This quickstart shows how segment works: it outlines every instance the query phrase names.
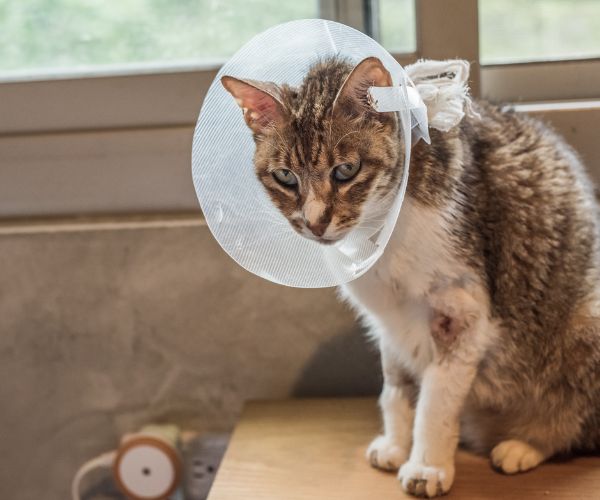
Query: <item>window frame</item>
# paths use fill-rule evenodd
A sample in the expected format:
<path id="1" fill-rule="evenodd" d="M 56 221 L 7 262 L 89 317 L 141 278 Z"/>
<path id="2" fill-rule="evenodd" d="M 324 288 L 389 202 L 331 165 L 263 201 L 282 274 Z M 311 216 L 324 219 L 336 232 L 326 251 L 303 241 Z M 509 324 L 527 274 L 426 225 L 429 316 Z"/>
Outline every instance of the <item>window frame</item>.
<path id="1" fill-rule="evenodd" d="M 192 188 L 189 164 L 193 130 L 202 101 L 220 65 L 213 63 L 195 66 L 105 68 L 88 74 L 39 75 L 20 80 L 14 78 L 0 82 L 0 179 L 0 218 L 19 216 L 199 211 Z M 434 59 L 455 58 L 458 54 L 472 63 L 470 87 L 473 94 L 496 101 L 519 102 L 584 99 L 600 104 L 600 93 L 591 76 L 600 73 L 600 59 L 524 63 L 479 66 L 479 29 L 477 0 L 416 0 L 416 53 L 393 54 L 404 66 L 423 56 Z M 319 0 L 320 15 L 375 34 L 373 23 L 377 5 L 365 0 Z M 577 128 L 577 124 L 596 126 L 600 120 L 600 106 L 570 102 L 567 113 L 546 103 L 536 111 L 546 117 L 556 116 L 567 130 Z M 595 147 L 590 158 L 600 157 L 596 144 L 585 138 L 584 147 Z M 47 165 L 57 165 L 55 172 L 46 172 Z M 544 90 L 540 91 L 539 81 L 544 81 Z M 105 172 L 97 173 L 104 164 Z"/>
<path id="2" fill-rule="evenodd" d="M 600 86 L 597 82 L 600 74 L 600 57 L 590 59 L 580 59 L 524 62 L 505 64 L 484 65 L 481 69 L 481 76 L 484 97 L 493 101 L 510 102 L 522 102 L 583 99 L 600 99 Z"/>
<path id="3" fill-rule="evenodd" d="M 220 66 L 219 62 L 192 66 L 177 65 L 156 67 L 147 65 L 102 68 L 83 74 L 75 72 L 58 75 L 41 74 L 21 78 L 13 77 L 0 80 L 0 101 L 2 108 L 0 115 L 0 136 L 58 131 L 115 128 L 171 126 L 194 123 L 203 98 Z M 501 102 L 522 102 L 600 98 L 600 90 L 594 79 L 600 72 L 600 58 L 525 62 L 479 66 L 479 30 L 476 0 L 416 0 L 417 46 L 415 53 L 393 54 L 404 66 L 425 55 L 433 59 L 453 58 L 459 54 L 472 63 L 470 87 L 474 95 Z M 372 34 L 378 30 L 372 21 L 377 10 L 377 1 L 359 0 L 319 0 L 320 17 L 339 21 Z"/>

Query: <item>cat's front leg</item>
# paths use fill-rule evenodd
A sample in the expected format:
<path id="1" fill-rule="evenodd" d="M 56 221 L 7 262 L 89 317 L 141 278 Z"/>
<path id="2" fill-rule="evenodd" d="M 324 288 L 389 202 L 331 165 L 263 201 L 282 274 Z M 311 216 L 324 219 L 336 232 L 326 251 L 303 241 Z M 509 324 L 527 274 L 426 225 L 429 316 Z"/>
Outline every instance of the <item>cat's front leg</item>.
<path id="1" fill-rule="evenodd" d="M 397 470 L 408 458 L 411 446 L 415 402 L 417 390 L 414 382 L 401 366 L 392 349 L 383 338 L 380 338 L 380 347 L 384 384 L 379 400 L 384 426 L 384 432 L 373 440 L 367 450 L 367 458 L 372 466 L 386 470 Z"/>
<path id="2" fill-rule="evenodd" d="M 399 478 L 405 491 L 414 495 L 431 497 L 446 493 L 453 483 L 455 470 L 454 460 L 459 437 L 459 419 L 461 410 L 488 342 L 488 309 L 484 294 L 471 292 L 461 287 L 451 286 L 441 290 L 433 291 L 428 299 L 432 308 L 431 331 L 435 347 L 434 359 L 423 372 L 418 399 L 413 430 L 413 444 L 409 460 L 400 468 Z"/>

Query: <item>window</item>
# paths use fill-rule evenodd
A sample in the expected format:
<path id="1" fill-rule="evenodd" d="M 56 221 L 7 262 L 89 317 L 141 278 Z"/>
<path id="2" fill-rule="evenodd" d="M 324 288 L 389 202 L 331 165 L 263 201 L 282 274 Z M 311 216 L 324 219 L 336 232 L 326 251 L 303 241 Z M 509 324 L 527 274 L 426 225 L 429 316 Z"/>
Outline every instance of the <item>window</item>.
<path id="1" fill-rule="evenodd" d="M 480 60 L 483 65 L 481 72 L 483 95 L 495 100 L 510 101 L 535 101 L 577 99 L 598 99 L 600 95 L 598 84 L 600 77 L 600 3 L 596 0 L 479 0 L 479 18 Z"/>
<path id="2" fill-rule="evenodd" d="M 318 17 L 318 1 L 284 2 L 272 0 L 69 0 L 0 0 L 0 16 L 2 23 L 0 34 L 0 75 L 19 71 L 23 74 L 44 70 L 55 73 L 71 69 L 91 69 L 99 66 L 141 63 L 166 66 L 175 63 L 217 63 L 224 60 L 252 36 L 275 24 L 294 19 Z"/>
<path id="3" fill-rule="evenodd" d="M 190 177 L 191 137 L 201 102 L 222 61 L 254 34 L 275 23 L 297 18 L 318 17 L 336 20 L 367 32 L 377 39 L 405 65 L 421 57 L 437 59 L 461 57 L 472 61 L 472 91 L 496 101 L 538 103 L 525 109 L 549 117 L 591 164 L 600 164 L 600 151 L 593 131 L 600 129 L 600 0 L 315 0 L 299 2 L 259 0 L 0 0 L 0 217 L 51 215 L 157 212 L 199 210 Z"/>
<path id="4" fill-rule="evenodd" d="M 480 18 L 480 59 L 483 64 L 493 64 L 532 61 L 600 57 L 600 1 L 594 0 L 479 0 Z"/>
<path id="5" fill-rule="evenodd" d="M 416 51 L 416 33 L 415 10 L 415 4 L 414 0 L 379 0 L 376 13 L 377 33 L 380 41 L 391 53 L 411 53 Z"/>

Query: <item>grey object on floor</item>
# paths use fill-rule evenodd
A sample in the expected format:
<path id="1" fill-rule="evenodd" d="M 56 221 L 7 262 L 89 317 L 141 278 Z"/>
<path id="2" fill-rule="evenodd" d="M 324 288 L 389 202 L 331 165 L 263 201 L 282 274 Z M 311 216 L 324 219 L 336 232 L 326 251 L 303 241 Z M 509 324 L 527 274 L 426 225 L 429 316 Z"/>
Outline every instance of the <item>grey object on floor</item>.
<path id="1" fill-rule="evenodd" d="M 185 464 L 184 469 L 183 486 L 184 496 L 185 500 L 205 500 L 207 497 L 224 454 L 229 440 L 229 434 L 208 434 L 210 435 L 201 436 L 188 442 L 185 446 L 183 451 Z"/>

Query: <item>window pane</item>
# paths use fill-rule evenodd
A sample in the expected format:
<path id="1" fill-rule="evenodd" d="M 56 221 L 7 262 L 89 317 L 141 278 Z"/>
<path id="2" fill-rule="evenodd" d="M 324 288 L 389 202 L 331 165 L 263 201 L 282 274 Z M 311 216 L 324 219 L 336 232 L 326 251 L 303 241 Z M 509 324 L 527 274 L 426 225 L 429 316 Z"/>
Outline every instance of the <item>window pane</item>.
<path id="1" fill-rule="evenodd" d="M 480 46 L 480 57 L 483 64 L 538 60 L 567 59 L 593 57 L 600 57 L 600 0 L 479 0 Z"/>
<path id="2" fill-rule="evenodd" d="M 378 9 L 380 42 L 392 53 L 409 53 L 416 51 L 416 36 L 415 4 L 414 0 L 379 0 Z"/>
<path id="3" fill-rule="evenodd" d="M 0 0 L 0 72 L 15 70 L 77 68 L 99 65 L 154 62 L 159 63 L 187 62 L 216 60 L 228 57 L 253 35 L 273 25 L 292 19 L 318 17 L 318 1 L 286 2 L 275 0 Z"/>

